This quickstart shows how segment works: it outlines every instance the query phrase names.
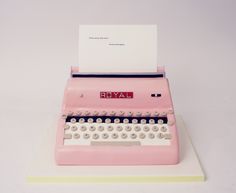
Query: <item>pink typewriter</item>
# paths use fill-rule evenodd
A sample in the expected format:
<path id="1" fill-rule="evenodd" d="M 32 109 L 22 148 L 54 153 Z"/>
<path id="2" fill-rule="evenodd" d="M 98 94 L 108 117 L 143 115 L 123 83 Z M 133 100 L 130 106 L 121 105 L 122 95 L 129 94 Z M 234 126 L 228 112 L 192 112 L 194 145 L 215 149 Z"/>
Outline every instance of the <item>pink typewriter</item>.
<path id="1" fill-rule="evenodd" d="M 156 73 L 96 73 L 80 73 L 78 67 L 72 67 L 71 74 L 66 86 L 62 108 L 62 114 L 59 119 L 55 150 L 55 158 L 58 165 L 157 165 L 177 164 L 179 161 L 178 136 L 174 111 L 168 81 L 165 77 L 164 69 L 159 67 Z"/>

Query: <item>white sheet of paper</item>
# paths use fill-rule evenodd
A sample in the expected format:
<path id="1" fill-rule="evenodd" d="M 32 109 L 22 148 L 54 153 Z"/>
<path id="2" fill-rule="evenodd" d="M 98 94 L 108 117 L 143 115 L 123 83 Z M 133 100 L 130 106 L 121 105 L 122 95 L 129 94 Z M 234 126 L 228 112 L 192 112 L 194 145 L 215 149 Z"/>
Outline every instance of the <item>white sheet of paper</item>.
<path id="1" fill-rule="evenodd" d="M 114 72 L 156 72 L 157 68 L 157 25 L 79 25 L 79 64 L 80 72 Z"/>

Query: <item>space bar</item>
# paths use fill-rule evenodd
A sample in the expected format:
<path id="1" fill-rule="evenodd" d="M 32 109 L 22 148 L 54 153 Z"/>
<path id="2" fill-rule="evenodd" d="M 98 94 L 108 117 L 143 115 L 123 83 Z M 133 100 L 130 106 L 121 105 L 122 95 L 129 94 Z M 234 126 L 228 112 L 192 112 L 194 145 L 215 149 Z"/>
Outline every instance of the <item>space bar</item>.
<path id="1" fill-rule="evenodd" d="M 91 141 L 90 145 L 91 144 L 93 146 L 130 146 L 137 145 L 141 145 L 140 141 Z"/>

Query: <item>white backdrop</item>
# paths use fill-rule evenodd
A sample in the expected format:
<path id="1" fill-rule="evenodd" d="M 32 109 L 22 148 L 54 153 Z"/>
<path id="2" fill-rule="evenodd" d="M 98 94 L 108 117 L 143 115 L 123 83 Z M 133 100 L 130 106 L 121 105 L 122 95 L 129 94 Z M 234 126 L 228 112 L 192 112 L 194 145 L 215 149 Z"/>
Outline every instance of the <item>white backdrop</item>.
<path id="1" fill-rule="evenodd" d="M 187 1 L 123 0 L 116 1 L 108 0 L 80 0 L 49 0 L 34 1 L 0 0 L 0 120 L 1 139 L 0 144 L 0 192 L 79 192 L 203 192 L 236 192 L 236 186 L 236 153 L 235 149 L 236 123 L 236 95 L 235 86 L 236 78 L 235 74 L 236 70 L 236 0 L 226 0 L 217 1 L 209 0 Z M 203 183 L 177 184 L 151 184 L 146 185 L 132 184 L 97 185 L 93 184 L 57 185 L 30 185 L 24 182 L 29 160 L 33 150 L 43 139 L 39 130 L 46 127 L 50 128 L 59 112 L 66 80 L 69 76 L 69 66 L 78 62 L 78 24 L 158 24 L 159 28 L 158 63 L 166 66 L 167 75 L 170 81 L 176 112 L 183 116 L 207 176 L 207 181 Z"/>

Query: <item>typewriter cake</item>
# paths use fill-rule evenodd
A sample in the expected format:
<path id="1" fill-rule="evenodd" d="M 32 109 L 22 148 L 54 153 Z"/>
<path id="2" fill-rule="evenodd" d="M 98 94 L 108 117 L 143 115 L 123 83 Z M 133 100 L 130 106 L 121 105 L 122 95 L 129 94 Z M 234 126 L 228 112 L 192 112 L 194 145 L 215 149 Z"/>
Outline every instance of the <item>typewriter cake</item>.
<path id="1" fill-rule="evenodd" d="M 80 73 L 78 67 L 73 67 L 71 71 L 71 76 L 68 80 L 64 95 L 61 114 L 58 124 L 55 151 L 55 157 L 57 165 L 158 165 L 177 164 L 179 160 L 178 138 L 174 111 L 168 82 L 163 68 L 158 68 L 157 73 L 122 73 L 108 74 Z"/>

